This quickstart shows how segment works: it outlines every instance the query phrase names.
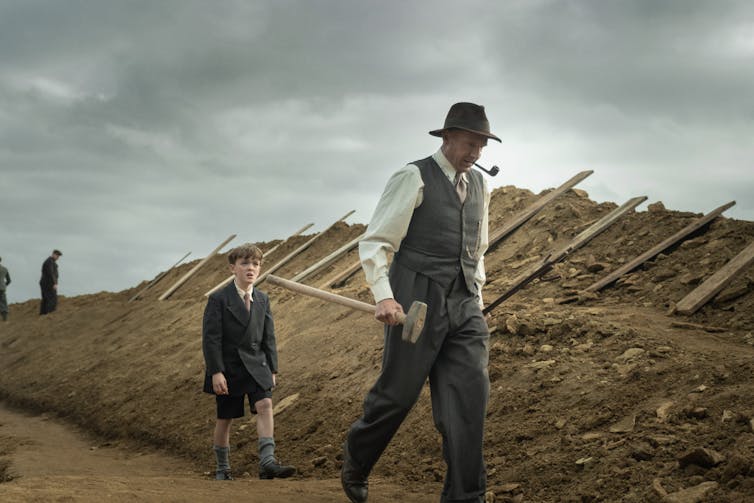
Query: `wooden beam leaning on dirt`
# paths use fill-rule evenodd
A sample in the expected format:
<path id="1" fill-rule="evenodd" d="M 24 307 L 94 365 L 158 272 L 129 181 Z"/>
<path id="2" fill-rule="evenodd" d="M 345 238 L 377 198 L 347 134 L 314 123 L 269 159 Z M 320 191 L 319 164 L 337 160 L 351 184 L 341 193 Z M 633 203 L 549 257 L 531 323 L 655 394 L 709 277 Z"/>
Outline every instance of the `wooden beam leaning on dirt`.
<path id="1" fill-rule="evenodd" d="M 283 266 L 309 247 L 319 238 L 332 228 L 339 222 L 343 221 L 356 211 L 352 210 L 346 214 L 324 230 L 318 233 L 298 248 L 282 259 L 277 263 L 268 269 L 261 275 L 257 279 L 254 283 L 255 286 L 261 283 L 271 274 Z"/>
<path id="2" fill-rule="evenodd" d="M 156 284 L 163 278 L 173 269 L 189 256 L 192 252 L 189 252 L 186 254 L 174 264 L 169 268 L 161 273 L 154 279 L 143 289 L 141 290 L 128 300 L 129 303 L 139 298 L 143 294 Z"/>
<path id="3" fill-rule="evenodd" d="M 186 274 L 160 296 L 158 300 L 165 300 L 189 279 L 203 266 L 213 257 L 219 252 L 219 250 L 236 237 L 236 234 L 232 234 L 212 251 Z"/>
<path id="4" fill-rule="evenodd" d="M 309 223 L 300 229 L 284 240 L 263 253 L 263 258 L 271 254 L 284 244 L 294 237 L 298 236 L 306 230 L 313 226 L 313 223 Z M 203 295 L 206 297 L 210 295 L 216 291 L 222 288 L 230 282 L 234 277 L 234 275 L 231 275 Z"/>
<path id="5" fill-rule="evenodd" d="M 356 262 L 343 271 L 323 282 L 320 288 L 336 288 L 347 280 L 361 269 L 361 262 L 359 258 Z"/>
<path id="6" fill-rule="evenodd" d="M 647 199 L 646 195 L 633 198 L 600 219 L 578 235 L 566 246 L 558 251 L 550 253 L 540 262 L 514 279 L 508 290 L 482 310 L 485 315 L 536 278 L 540 277 L 550 270 L 556 263 L 560 262 L 573 252 L 581 247 L 605 230 L 626 213 L 632 210 Z"/>
<path id="7" fill-rule="evenodd" d="M 268 256 L 275 252 L 278 248 L 290 240 L 290 239 L 299 235 L 314 225 L 313 223 L 309 223 L 298 230 L 292 234 L 287 238 L 263 253 L 263 258 Z"/>
<path id="8" fill-rule="evenodd" d="M 691 315 L 720 291 L 740 272 L 754 263 L 754 242 L 752 242 L 732 259 L 718 270 L 698 287 L 682 299 L 676 306 L 675 312 L 686 315 Z"/>
<path id="9" fill-rule="evenodd" d="M 587 170 L 579 173 L 564 183 L 560 186 L 539 198 L 533 203 L 517 214 L 502 227 L 494 231 L 490 234 L 488 252 L 504 238 L 523 224 L 539 212 L 543 208 L 553 200 L 567 191 L 592 174 L 593 170 Z"/>
<path id="10" fill-rule="evenodd" d="M 676 243 L 710 222 L 725 211 L 736 204 L 734 200 L 724 205 L 719 207 L 693 222 L 665 240 L 593 284 L 587 287 L 584 291 L 595 292 L 610 284 L 623 275 L 628 273 Z"/>
<path id="11" fill-rule="evenodd" d="M 358 246 L 359 241 L 366 235 L 363 233 L 347 243 L 337 250 L 333 252 L 308 268 L 294 276 L 291 280 L 293 281 L 300 282 L 304 280 L 319 270 L 327 266 L 338 259 L 342 256 Z"/>

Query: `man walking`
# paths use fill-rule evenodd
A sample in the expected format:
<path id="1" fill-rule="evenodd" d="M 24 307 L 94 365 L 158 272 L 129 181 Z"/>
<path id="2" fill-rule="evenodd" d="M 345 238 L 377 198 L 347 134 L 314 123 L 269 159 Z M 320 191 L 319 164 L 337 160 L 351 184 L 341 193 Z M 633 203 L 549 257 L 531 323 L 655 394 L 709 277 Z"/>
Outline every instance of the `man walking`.
<path id="1" fill-rule="evenodd" d="M 363 268 L 376 302 L 376 318 L 387 324 L 381 375 L 365 398 L 363 415 L 350 427 L 344 447 L 344 460 L 341 475 L 344 491 L 353 503 L 364 503 L 368 495 L 368 475 L 417 399 L 427 378 L 430 382 L 434 423 L 442 436 L 443 454 L 447 467 L 441 502 L 483 502 L 486 488 L 486 473 L 482 450 L 484 422 L 489 391 L 488 364 L 489 331 L 482 313 L 481 290 L 485 280 L 483 257 L 488 245 L 488 219 L 489 191 L 481 173 L 471 170 L 489 139 L 500 141 L 490 130 L 484 107 L 471 103 L 456 103 L 449 110 L 443 128 L 430 131 L 430 135 L 442 137 L 442 146 L 434 155 L 409 164 L 395 173 L 388 182 L 359 248 Z M 396 316 L 416 300 L 426 302 L 428 310 L 424 328 L 416 344 L 402 341 Z M 389 253 L 395 254 L 388 269 Z"/>
<path id="2" fill-rule="evenodd" d="M 42 266 L 40 284 L 42 298 L 40 308 L 40 315 L 44 315 L 55 311 L 57 304 L 58 272 L 57 260 L 63 255 L 60 251 L 56 249 L 52 253 L 44 262 Z"/>
<path id="3" fill-rule="evenodd" d="M 0 316 L 2 316 L 2 321 L 7 321 L 9 309 L 8 308 L 6 294 L 6 287 L 11 283 L 11 279 L 8 270 L 0 263 Z M 2 258 L 0 258 L 0 262 L 2 261 Z"/>

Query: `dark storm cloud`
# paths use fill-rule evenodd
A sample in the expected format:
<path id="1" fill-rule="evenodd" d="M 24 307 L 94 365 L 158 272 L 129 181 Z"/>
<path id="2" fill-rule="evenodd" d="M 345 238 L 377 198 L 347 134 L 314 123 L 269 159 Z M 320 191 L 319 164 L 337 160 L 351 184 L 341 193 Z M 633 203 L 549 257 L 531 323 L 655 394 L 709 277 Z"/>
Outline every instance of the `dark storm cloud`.
<path id="1" fill-rule="evenodd" d="M 389 173 L 405 163 L 432 153 L 439 143 L 425 132 L 441 126 L 448 105 L 457 100 L 485 103 L 494 130 L 505 142 L 488 146 L 482 162 L 504 168 L 492 184 L 516 184 L 536 191 L 559 184 L 580 169 L 596 170 L 582 185 L 595 199 L 620 201 L 642 193 L 675 209 L 705 211 L 734 198 L 740 202 L 731 215 L 754 219 L 751 167 L 754 107 L 754 11 L 749 2 L 559 1 L 467 2 L 225 1 L 18 1 L 0 2 L 0 165 L 3 188 L 0 254 L 14 276 L 11 301 L 35 296 L 39 265 L 53 247 L 61 247 L 62 294 L 121 289 L 151 277 L 189 251 L 199 259 L 231 233 L 240 234 L 234 243 L 282 238 L 310 221 L 320 230 L 352 208 L 358 211 L 349 221 L 367 222 Z"/>

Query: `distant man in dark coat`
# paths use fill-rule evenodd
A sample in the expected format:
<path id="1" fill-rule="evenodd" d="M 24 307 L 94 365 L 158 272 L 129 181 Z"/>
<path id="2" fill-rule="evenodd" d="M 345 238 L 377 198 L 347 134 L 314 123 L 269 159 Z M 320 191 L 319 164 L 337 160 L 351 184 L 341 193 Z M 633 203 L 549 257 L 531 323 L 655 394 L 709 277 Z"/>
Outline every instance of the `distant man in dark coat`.
<path id="1" fill-rule="evenodd" d="M 57 295 L 58 283 L 58 269 L 57 260 L 62 256 L 62 252 L 56 249 L 52 253 L 43 263 L 41 270 L 41 274 L 40 285 L 42 298 L 40 308 L 40 315 L 45 315 L 56 310 L 58 297 Z"/>
<path id="2" fill-rule="evenodd" d="M 7 321 L 8 313 L 8 308 L 6 294 L 6 287 L 11 283 L 11 279 L 8 270 L 0 263 L 0 313 L 3 321 Z M 2 260 L 0 257 L 0 262 Z"/>
<path id="3" fill-rule="evenodd" d="M 485 415 L 489 391 L 488 362 L 489 331 L 482 313 L 481 290 L 485 280 L 483 256 L 488 246 L 488 218 L 489 192 L 481 173 L 472 169 L 488 139 L 500 141 L 490 130 L 484 107 L 471 103 L 456 103 L 449 110 L 443 128 L 431 131 L 431 135 L 443 138 L 441 148 L 431 156 L 412 162 L 396 172 L 388 182 L 358 249 L 363 268 L 376 302 L 376 318 L 387 324 L 381 374 L 365 398 L 363 414 L 351 427 L 346 438 L 341 479 L 345 493 L 353 503 L 364 503 L 368 496 L 368 475 L 418 398 L 424 384 L 429 377 L 434 423 L 442 438 L 442 449 L 447 468 L 441 502 L 483 502 L 486 489 L 486 474 L 482 450 Z M 427 303 L 428 310 L 423 330 L 415 345 L 402 340 L 396 317 L 417 300 Z"/>
<path id="4" fill-rule="evenodd" d="M 250 411 L 257 416 L 257 429 L 259 453 L 259 479 L 287 478 L 295 474 L 296 468 L 279 464 L 275 457 L 274 427 L 272 393 L 278 369 L 278 363 L 274 327 L 269 297 L 253 286 L 262 266 L 262 251 L 254 245 L 246 244 L 229 251 L 228 260 L 234 279 L 226 287 L 210 295 L 204 312 L 202 333 L 203 351 L 206 369 L 204 387 L 204 392 L 214 394 L 216 399 L 217 418 L 213 435 L 214 451 L 216 458 L 216 480 L 232 480 L 229 457 L 231 421 L 244 416 L 245 400 L 249 403 Z"/>

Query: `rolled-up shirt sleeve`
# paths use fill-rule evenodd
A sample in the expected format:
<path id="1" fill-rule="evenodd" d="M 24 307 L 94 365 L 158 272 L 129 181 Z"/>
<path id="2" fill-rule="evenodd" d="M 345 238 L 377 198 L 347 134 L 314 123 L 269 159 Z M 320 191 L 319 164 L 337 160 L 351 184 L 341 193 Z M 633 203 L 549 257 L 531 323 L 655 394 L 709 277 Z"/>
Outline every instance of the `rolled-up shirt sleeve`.
<path id="1" fill-rule="evenodd" d="M 398 251 L 401 242 L 406 235 L 415 208 L 419 206 L 423 199 L 423 181 L 416 165 L 409 164 L 394 173 L 388 181 L 363 238 L 359 243 L 359 255 L 366 279 L 376 302 L 394 297 L 388 278 L 388 262 L 390 253 Z"/>

